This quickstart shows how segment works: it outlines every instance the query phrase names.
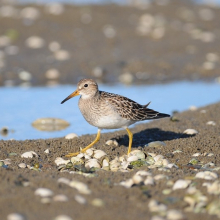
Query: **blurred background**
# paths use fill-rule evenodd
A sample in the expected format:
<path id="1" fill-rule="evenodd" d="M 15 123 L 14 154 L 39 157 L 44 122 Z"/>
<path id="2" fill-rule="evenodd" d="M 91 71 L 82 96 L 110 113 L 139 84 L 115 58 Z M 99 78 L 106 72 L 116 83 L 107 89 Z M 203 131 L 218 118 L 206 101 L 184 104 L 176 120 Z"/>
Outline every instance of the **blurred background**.
<path id="1" fill-rule="evenodd" d="M 102 89 L 128 96 L 144 105 L 152 100 L 152 108 L 162 112 L 171 113 L 175 110 L 186 110 L 192 105 L 198 107 L 212 103 L 220 100 L 220 92 L 219 88 L 220 78 L 220 14 L 219 1 L 157 0 L 67 0 L 63 1 L 23 0 L 0 0 L 0 97 L 1 102 L 0 111 L 0 128 L 3 139 L 21 139 L 59 137 L 72 131 L 78 134 L 96 133 L 96 128 L 88 127 L 88 123 L 83 124 L 84 120 L 80 114 L 77 105 L 78 98 L 73 101 L 60 105 L 61 101 L 74 90 L 78 81 L 82 78 L 95 78 Z M 62 133 L 58 132 L 45 132 L 34 130 L 31 125 L 36 119 L 48 117 L 60 118 L 65 120 L 72 125 Z M 53 126 L 54 121 L 49 122 Z"/>

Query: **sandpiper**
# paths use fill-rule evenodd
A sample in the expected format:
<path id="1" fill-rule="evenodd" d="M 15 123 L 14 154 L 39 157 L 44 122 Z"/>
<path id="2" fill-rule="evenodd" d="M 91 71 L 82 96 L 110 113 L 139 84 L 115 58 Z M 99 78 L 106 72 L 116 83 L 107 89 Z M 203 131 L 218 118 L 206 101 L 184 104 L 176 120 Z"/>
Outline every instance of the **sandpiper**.
<path id="1" fill-rule="evenodd" d="M 91 147 L 100 140 L 101 130 L 104 129 L 115 129 L 122 128 L 126 129 L 129 137 L 128 155 L 130 153 L 132 144 L 133 136 L 132 132 L 127 128 L 131 125 L 139 121 L 162 118 L 166 117 L 170 117 L 170 115 L 158 112 L 151 109 L 147 108 L 150 103 L 143 105 L 139 104 L 131 99 L 115 94 L 102 91 L 99 91 L 97 83 L 92 79 L 83 79 L 78 82 L 77 89 L 60 103 L 62 104 L 71 98 L 81 94 L 78 104 L 80 110 L 86 121 L 90 124 L 98 128 L 97 136 L 93 142 L 84 148 L 79 152 L 74 153 L 70 153 L 65 156 L 70 157 L 75 156 L 81 152 L 84 152 Z"/>

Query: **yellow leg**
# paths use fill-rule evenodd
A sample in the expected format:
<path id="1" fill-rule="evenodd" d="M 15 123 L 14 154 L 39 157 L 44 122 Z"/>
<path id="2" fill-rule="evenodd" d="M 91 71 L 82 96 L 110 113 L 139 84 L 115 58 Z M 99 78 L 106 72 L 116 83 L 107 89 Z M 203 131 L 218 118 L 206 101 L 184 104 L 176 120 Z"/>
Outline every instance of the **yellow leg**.
<path id="1" fill-rule="evenodd" d="M 126 130 L 128 134 L 129 138 L 129 142 L 128 153 L 127 153 L 128 155 L 131 151 L 132 144 L 133 136 L 132 132 L 131 132 L 127 127 Z"/>
<path id="2" fill-rule="evenodd" d="M 67 155 L 64 156 L 66 157 L 71 157 L 76 156 L 80 153 L 84 153 L 86 150 L 90 148 L 96 143 L 100 140 L 101 132 L 101 131 L 102 130 L 98 129 L 97 135 L 95 140 L 90 144 L 86 147 L 84 148 L 79 152 L 74 153 L 70 153 Z"/>

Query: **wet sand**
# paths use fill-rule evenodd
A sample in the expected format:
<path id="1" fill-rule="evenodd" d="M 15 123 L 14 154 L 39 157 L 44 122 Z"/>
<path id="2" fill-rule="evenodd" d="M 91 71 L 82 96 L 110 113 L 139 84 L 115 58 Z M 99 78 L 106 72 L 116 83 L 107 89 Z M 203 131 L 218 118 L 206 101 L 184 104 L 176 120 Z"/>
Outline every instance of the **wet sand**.
<path id="1" fill-rule="evenodd" d="M 174 122 L 169 119 L 162 119 L 150 123 L 138 125 L 131 129 L 134 134 L 134 140 L 133 149 L 140 149 L 147 153 L 154 153 L 158 155 L 162 155 L 171 162 L 176 164 L 178 168 L 169 169 L 169 172 L 163 171 L 159 171 L 158 168 L 149 169 L 146 165 L 128 172 L 116 172 L 100 170 L 95 172 L 95 177 L 85 177 L 79 174 L 73 174 L 58 171 L 55 163 L 55 159 L 70 152 L 76 152 L 79 148 L 87 145 L 94 139 L 95 135 L 85 135 L 71 140 L 67 140 L 63 138 L 42 140 L 10 141 L 0 141 L 0 159 L 11 158 L 11 164 L 6 168 L 1 167 L 1 187 L 0 208 L 1 218 L 5 219 L 8 214 L 14 212 L 22 213 L 29 219 L 54 219 L 56 215 L 65 214 L 70 216 L 74 219 L 149 219 L 156 214 L 149 211 L 148 204 L 153 199 L 167 205 L 169 211 L 171 209 L 179 210 L 183 213 L 186 219 L 218 219 L 215 215 L 208 214 L 208 205 L 213 201 L 218 200 L 218 195 L 208 194 L 206 187 L 201 183 L 214 181 L 193 178 L 200 171 L 205 171 L 200 167 L 190 165 L 189 161 L 193 158 L 197 158 L 200 163 L 204 165 L 210 162 L 214 163 L 210 170 L 219 166 L 219 147 L 220 141 L 219 137 L 220 103 L 212 105 L 193 111 L 188 111 L 181 113 L 175 115 L 179 121 Z M 166 185 L 170 180 L 174 182 L 179 179 L 192 179 L 191 185 L 201 192 L 207 199 L 206 207 L 204 213 L 196 213 L 183 211 L 189 206 L 183 199 L 187 194 L 187 189 L 181 189 L 173 191 L 168 195 L 162 193 L 164 189 L 172 189 L 172 186 Z M 104 150 L 110 159 L 127 153 L 128 138 L 125 130 L 105 134 L 102 134 L 100 142 L 95 145 L 95 148 Z M 152 175 L 163 174 L 167 176 L 167 179 L 158 180 L 154 186 L 149 186 L 137 185 L 127 189 L 126 187 L 115 185 L 121 182 L 132 177 L 138 170 L 146 170 L 152 173 Z M 90 195 L 81 194 L 86 200 L 86 204 L 80 204 L 75 200 L 75 196 L 80 194 L 78 191 L 64 184 L 58 183 L 59 177 L 64 177 L 70 180 L 77 180 L 87 184 L 91 191 Z M 52 200 L 47 204 L 43 204 L 40 197 L 35 195 L 35 190 L 40 187 L 49 188 L 54 192 L 54 195 L 63 194 L 68 197 L 68 202 L 56 202 Z M 27 168 L 22 169 L 17 166 L 22 162 L 33 166 L 37 162 L 42 166 L 40 171 L 31 170 Z M 167 146 L 155 148 L 143 147 L 148 143 L 153 141 L 163 141 Z M 31 159 L 21 158 L 21 154 L 31 150 L 37 153 L 40 157 Z M 120 143 L 118 147 L 105 145 L 105 142 L 110 139 L 115 139 Z M 199 132 L 195 135 L 187 135 L 182 132 L 188 128 L 193 128 Z M 95 198 L 101 199 L 103 203 L 100 208 L 92 205 Z M 207 125 L 207 121 L 214 121 L 217 125 Z M 196 153 L 201 153 L 199 157 L 191 156 Z M 18 154 L 14 156 L 9 156 L 10 152 Z M 49 154 L 44 153 L 45 149 L 49 149 Z M 23 186 L 24 182 L 29 182 L 28 186 Z M 220 170 L 215 170 L 214 173 L 220 174 Z M 211 152 L 214 156 L 206 156 Z M 171 153 L 178 150 L 181 151 L 178 153 Z"/>

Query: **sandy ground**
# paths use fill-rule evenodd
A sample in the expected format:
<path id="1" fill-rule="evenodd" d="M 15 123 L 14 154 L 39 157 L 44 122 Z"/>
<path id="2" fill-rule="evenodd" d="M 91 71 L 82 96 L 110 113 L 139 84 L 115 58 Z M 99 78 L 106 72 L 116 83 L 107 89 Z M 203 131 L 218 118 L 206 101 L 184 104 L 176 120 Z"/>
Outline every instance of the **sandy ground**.
<path id="1" fill-rule="evenodd" d="M 0 141 L 0 159 L 11 158 L 11 164 L 6 168 L 1 167 L 0 209 L 1 219 L 5 219 L 9 213 L 17 212 L 22 214 L 29 219 L 54 219 L 56 215 L 64 214 L 68 215 L 75 219 L 148 219 L 157 214 L 149 211 L 148 203 L 154 199 L 166 205 L 168 210 L 173 209 L 181 211 L 185 218 L 183 219 L 217 219 L 216 215 L 210 215 L 207 207 L 213 201 L 219 201 L 219 196 L 208 193 L 206 187 L 201 183 L 214 181 L 193 178 L 200 171 L 204 171 L 201 166 L 189 164 L 189 161 L 193 158 L 198 158 L 199 164 L 203 165 L 212 162 L 214 165 L 206 170 L 212 170 L 220 165 L 219 154 L 220 138 L 219 133 L 220 107 L 219 103 L 193 111 L 188 111 L 175 115 L 179 121 L 174 122 L 169 119 L 162 119 L 150 123 L 138 125 L 132 129 L 134 136 L 134 140 L 133 149 L 140 149 L 145 152 L 164 156 L 171 162 L 176 164 L 178 168 L 169 169 L 169 172 L 165 171 L 161 171 L 157 168 L 148 168 L 146 165 L 127 172 L 116 172 L 100 170 L 95 171 L 95 177 L 88 177 L 78 174 L 73 174 L 58 171 L 57 167 L 55 163 L 55 159 L 70 152 L 74 152 L 88 144 L 94 139 L 95 135 L 87 135 L 70 140 L 62 138 L 58 139 L 15 141 Z M 179 179 L 188 179 L 192 180 L 191 186 L 196 188 L 203 195 L 207 197 L 207 201 L 204 207 L 203 213 L 186 212 L 185 210 L 189 205 L 183 200 L 187 193 L 187 189 L 171 190 L 169 196 L 163 193 L 163 189 L 172 189 L 173 186 L 167 184 L 171 181 L 174 182 Z M 120 156 L 127 153 L 128 138 L 124 130 L 102 135 L 100 142 L 96 144 L 95 148 L 104 150 L 110 159 L 118 155 Z M 167 176 L 165 179 L 157 180 L 155 185 L 151 186 L 135 185 L 129 189 L 115 184 L 117 184 L 132 177 L 139 170 L 146 170 L 152 173 L 152 175 L 163 174 Z M 48 203 L 44 204 L 39 196 L 35 196 L 35 190 L 40 187 L 49 188 L 54 192 L 54 196 L 58 194 L 65 194 L 69 200 L 65 202 L 58 202 L 51 199 Z M 59 177 L 64 177 L 70 180 L 77 180 L 87 184 L 92 193 L 88 195 L 81 194 L 76 190 L 64 184 L 58 183 Z M 27 168 L 22 169 L 17 166 L 22 162 L 33 166 L 36 163 L 40 163 L 41 171 L 31 170 Z M 148 143 L 154 141 L 162 141 L 166 143 L 166 146 L 155 148 L 143 147 Z M 21 158 L 21 154 L 30 150 L 34 151 L 40 156 L 31 159 Z M 105 142 L 110 139 L 115 139 L 120 143 L 118 147 L 105 145 Z M 193 135 L 187 135 L 182 132 L 188 128 L 192 128 L 197 130 L 199 134 Z M 75 200 L 75 195 L 80 195 L 86 200 L 86 204 L 81 204 Z M 101 199 L 102 203 L 100 207 L 93 204 L 96 198 Z M 207 125 L 207 121 L 214 121 L 217 125 Z M 48 155 L 43 152 L 47 149 L 51 150 Z M 199 157 L 191 156 L 196 153 L 201 153 Z M 171 153 L 179 149 L 180 153 Z M 212 172 L 216 172 L 219 176 L 220 171 L 216 170 Z M 213 153 L 213 156 L 207 156 L 208 153 Z M 11 153 L 16 153 L 16 155 L 9 156 Z M 28 182 L 28 186 L 23 185 Z"/>
<path id="2" fill-rule="evenodd" d="M 119 81 L 129 84 L 134 83 L 138 84 L 161 83 L 177 80 L 187 79 L 192 80 L 204 79 L 209 80 L 219 76 L 219 67 L 220 13 L 220 9 L 216 7 L 197 6 L 187 1 L 167 1 L 169 4 L 162 5 L 153 3 L 143 9 L 133 6 L 118 6 L 114 5 L 102 6 L 77 6 L 67 5 L 60 9 L 53 10 L 45 6 L 22 6 L 16 5 L 7 13 L 4 7 L 0 12 L 0 36 L 4 37 L 0 39 L 0 85 L 12 86 L 17 85 L 36 86 L 42 85 L 67 84 L 77 83 L 79 78 L 94 77 L 101 82 L 114 83 Z M 54 14 L 57 10 L 60 14 Z M 50 69 L 54 71 L 48 73 Z"/>

